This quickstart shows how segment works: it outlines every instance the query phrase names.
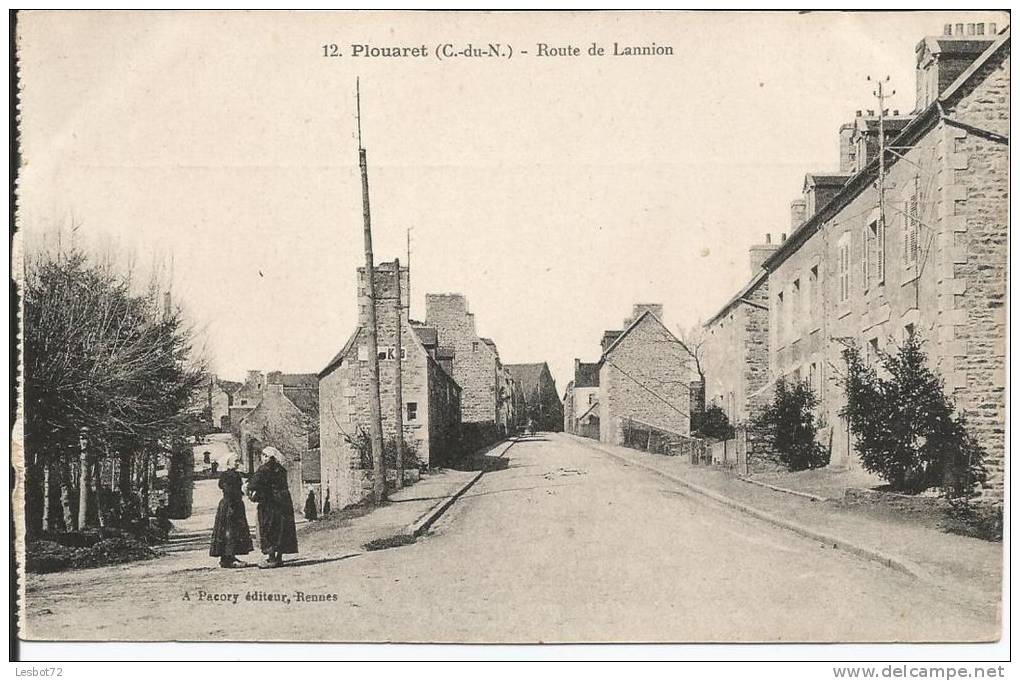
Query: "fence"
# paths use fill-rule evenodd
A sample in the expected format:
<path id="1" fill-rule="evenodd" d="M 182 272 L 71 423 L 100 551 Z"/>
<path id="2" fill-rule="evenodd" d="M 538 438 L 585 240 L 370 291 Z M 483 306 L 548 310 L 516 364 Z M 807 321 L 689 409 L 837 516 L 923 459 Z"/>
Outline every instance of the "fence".
<path id="1" fill-rule="evenodd" d="M 624 446 L 663 455 L 685 457 L 692 463 L 696 464 L 711 462 L 708 454 L 706 441 L 675 432 L 668 429 L 643 422 L 633 418 L 623 417 L 620 422 Z"/>

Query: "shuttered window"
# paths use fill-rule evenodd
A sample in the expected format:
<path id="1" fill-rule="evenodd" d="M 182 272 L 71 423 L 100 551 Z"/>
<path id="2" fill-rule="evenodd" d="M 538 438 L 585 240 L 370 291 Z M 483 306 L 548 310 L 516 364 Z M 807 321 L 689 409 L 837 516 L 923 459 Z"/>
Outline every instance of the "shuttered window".
<path id="1" fill-rule="evenodd" d="M 849 299 L 850 285 L 850 257 L 851 233 L 847 232 L 841 236 L 837 246 L 839 293 L 839 298 L 840 302 L 844 302 Z"/>
<path id="2" fill-rule="evenodd" d="M 919 251 L 920 211 L 918 182 L 915 178 L 913 190 L 905 203 L 904 210 L 904 262 L 908 267 L 917 263 Z"/>

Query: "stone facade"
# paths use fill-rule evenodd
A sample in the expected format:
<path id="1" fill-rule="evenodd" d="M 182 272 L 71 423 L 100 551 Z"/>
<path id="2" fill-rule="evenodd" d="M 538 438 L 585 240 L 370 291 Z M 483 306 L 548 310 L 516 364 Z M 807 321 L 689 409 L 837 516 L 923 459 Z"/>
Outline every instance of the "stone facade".
<path id="1" fill-rule="evenodd" d="M 288 472 L 288 482 L 295 510 L 302 511 L 306 492 L 303 484 L 302 463 L 310 451 L 317 446 L 319 426 L 317 409 L 304 402 L 301 409 L 285 391 L 285 386 L 279 383 L 267 385 L 260 403 L 239 424 L 241 450 L 245 459 L 244 466 L 250 474 L 262 463 L 261 451 L 265 446 L 272 446 L 279 450 L 283 457 L 280 462 Z M 317 407 L 318 395 L 317 388 L 314 392 L 310 391 L 308 397 L 314 394 L 314 402 Z"/>
<path id="2" fill-rule="evenodd" d="M 767 274 L 761 267 L 762 261 L 777 248 L 768 239 L 768 244 L 751 247 L 752 280 L 704 326 L 705 339 L 702 348 L 702 367 L 705 374 L 705 405 L 716 405 L 723 409 L 732 424 L 748 422 L 764 404 L 768 396 L 766 389 L 769 383 L 769 282 Z"/>
<path id="3" fill-rule="evenodd" d="M 854 339 L 871 358 L 877 350 L 893 349 L 909 332 L 921 335 L 928 358 L 989 455 L 993 489 L 1001 489 L 1004 450 L 1005 316 L 1008 196 L 1009 32 L 993 43 L 990 38 L 980 63 L 950 92 L 943 93 L 940 102 L 920 110 L 895 141 L 904 157 L 887 161 L 885 227 L 881 229 L 874 165 L 853 177 L 828 206 L 821 206 L 766 265 L 769 270 L 771 375 L 810 381 L 820 399 L 820 414 L 831 442 L 831 464 L 854 469 L 858 464 L 846 423 L 837 415 L 846 402 L 836 369 L 842 365 L 840 339 Z"/>
<path id="4" fill-rule="evenodd" d="M 461 388 L 461 417 L 465 423 L 496 424 L 501 420 L 506 428 L 507 408 L 501 398 L 500 385 L 502 374 L 502 367 L 496 345 L 487 339 L 478 336 L 474 322 L 474 315 L 468 311 L 467 300 L 462 294 L 426 294 L 425 299 L 425 324 L 438 330 L 442 347 L 453 350 L 453 377 Z"/>
<path id="5" fill-rule="evenodd" d="M 580 420 L 584 417 L 588 426 L 594 421 L 597 429 L 599 414 L 597 406 L 599 398 L 599 363 L 584 363 L 575 357 L 574 372 L 574 378 L 568 385 L 563 401 L 564 423 L 564 432 L 576 434 L 581 434 Z M 590 435 L 590 427 L 586 432 Z"/>
<path id="6" fill-rule="evenodd" d="M 675 337 L 652 311 L 646 311 L 637 317 L 631 324 L 606 350 L 600 363 L 599 381 L 600 401 L 600 440 L 612 444 L 623 444 L 622 418 L 634 419 L 646 425 L 682 435 L 689 435 L 690 393 L 689 386 L 694 376 L 688 360 Z"/>
<path id="7" fill-rule="evenodd" d="M 380 386 L 384 442 L 395 439 L 396 328 L 399 322 L 403 349 L 401 377 L 402 384 L 403 434 L 408 455 L 413 452 L 421 466 L 427 466 L 446 456 L 453 444 L 461 418 L 461 388 L 436 360 L 435 331 L 410 323 L 405 295 L 398 315 L 395 304 L 396 275 L 394 263 L 380 263 L 376 268 L 376 283 Z M 337 509 L 363 501 L 371 495 L 371 465 L 354 445 L 360 433 L 369 431 L 368 362 L 364 329 L 369 301 L 363 268 L 359 268 L 359 325 L 343 348 L 319 375 L 321 484 L 323 495 L 329 493 L 332 507 Z M 401 267 L 401 290 L 407 292 L 408 270 Z"/>

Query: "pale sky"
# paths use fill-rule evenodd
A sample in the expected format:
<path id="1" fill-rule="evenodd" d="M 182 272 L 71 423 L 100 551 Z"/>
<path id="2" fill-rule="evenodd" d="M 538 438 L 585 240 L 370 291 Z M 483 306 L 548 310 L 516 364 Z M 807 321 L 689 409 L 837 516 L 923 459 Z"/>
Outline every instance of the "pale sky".
<path id="1" fill-rule="evenodd" d="M 618 328 L 634 302 L 662 302 L 668 327 L 686 326 L 710 316 L 750 278 L 747 249 L 767 232 L 789 232 L 789 202 L 800 194 L 804 172 L 838 169 L 838 127 L 858 109 L 878 108 L 865 77 L 889 75 L 897 94 L 888 105 L 904 112 L 914 109 L 914 47 L 924 35 L 938 35 L 946 22 L 1009 21 L 1005 13 L 567 13 L 563 14 L 371 13 L 50 13 L 20 14 L 22 168 L 19 223 L 28 241 L 74 217 L 83 241 L 114 246 L 142 261 L 174 260 L 175 299 L 203 329 L 219 375 L 238 380 L 248 368 L 317 373 L 343 344 L 357 320 L 355 268 L 363 264 L 361 200 L 354 112 L 354 77 L 361 76 L 364 145 L 368 152 L 376 262 L 406 257 L 405 229 L 412 228 L 411 278 L 412 316 L 423 320 L 425 292 L 466 293 L 481 335 L 495 339 L 504 363 L 549 361 L 561 393 L 572 376 L 573 357 L 596 361 L 603 329 Z M 584 55 L 591 42 L 672 45 L 673 57 L 534 57 L 537 43 L 578 46 Z M 441 42 L 513 45 L 512 59 L 437 59 L 430 55 Z M 361 59 L 349 56 L 350 44 L 429 46 L 428 59 Z M 323 58 L 324 43 L 339 43 L 344 57 Z"/>

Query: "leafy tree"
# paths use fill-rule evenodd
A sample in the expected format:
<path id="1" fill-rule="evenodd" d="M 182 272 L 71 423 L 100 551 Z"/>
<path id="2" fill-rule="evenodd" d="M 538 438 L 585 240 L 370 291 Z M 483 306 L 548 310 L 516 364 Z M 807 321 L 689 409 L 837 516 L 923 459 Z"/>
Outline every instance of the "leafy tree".
<path id="1" fill-rule="evenodd" d="M 840 415 L 848 419 L 864 468 L 883 477 L 895 490 L 917 493 L 939 485 L 951 499 L 968 496 L 985 477 L 982 448 L 968 432 L 964 414 L 954 414 L 955 406 L 945 392 L 942 378 L 929 367 L 920 337 L 912 333 L 894 353 L 879 353 L 877 359 L 882 372 L 864 361 L 856 344 L 847 340 L 842 354 L 848 368 L 844 381 L 847 403 Z"/>
<path id="2" fill-rule="evenodd" d="M 727 440 L 734 437 L 735 431 L 726 414 L 720 406 L 713 404 L 701 412 L 691 412 L 691 429 L 693 437 L 716 440 Z"/>
<path id="3" fill-rule="evenodd" d="M 779 462 L 792 472 L 828 465 L 828 450 L 815 440 L 818 427 L 814 412 L 817 405 L 817 398 L 806 382 L 789 382 L 781 378 L 776 384 L 772 402 L 753 419 L 752 425 L 765 442 L 770 446 Z"/>
<path id="4" fill-rule="evenodd" d="M 75 248 L 37 254 L 26 263 L 24 294 L 25 432 L 27 459 L 43 471 L 41 484 L 28 485 L 27 494 L 47 519 L 51 479 L 60 482 L 65 529 L 75 529 L 70 512 L 70 461 L 77 461 L 81 445 L 86 447 L 92 469 L 97 457 L 119 457 L 122 472 L 132 470 L 132 457 L 143 457 L 147 471 L 147 457 L 186 432 L 184 412 L 201 379 L 201 367 L 195 363 L 190 329 L 185 326 L 181 311 L 163 302 L 155 280 L 141 294 L 134 291 L 130 270 L 121 273 L 109 260 L 97 261 Z M 88 468 L 78 478 L 87 481 L 91 475 Z M 122 475 L 122 481 L 132 484 L 131 475 Z M 122 483 L 122 495 L 131 493 Z"/>

